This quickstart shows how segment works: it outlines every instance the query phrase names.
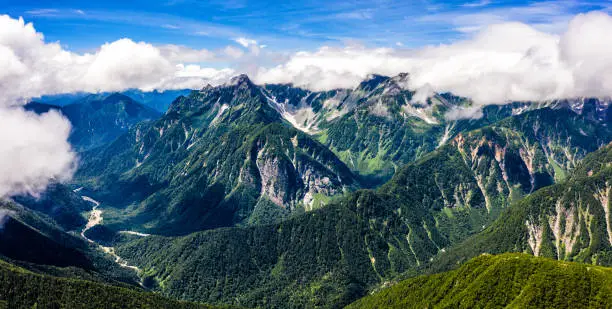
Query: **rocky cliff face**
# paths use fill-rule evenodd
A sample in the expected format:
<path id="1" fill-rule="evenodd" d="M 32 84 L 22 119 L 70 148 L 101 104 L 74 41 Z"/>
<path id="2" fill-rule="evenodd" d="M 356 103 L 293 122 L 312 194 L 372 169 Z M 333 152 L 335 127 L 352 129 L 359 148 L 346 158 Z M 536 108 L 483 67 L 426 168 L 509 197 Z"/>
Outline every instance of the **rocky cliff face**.
<path id="1" fill-rule="evenodd" d="M 473 104 L 469 99 L 425 89 L 415 90 L 408 87 L 410 77 L 407 73 L 393 77 L 374 75 L 364 81 L 357 88 L 320 92 L 313 92 L 285 85 L 266 85 L 265 89 L 269 99 L 280 113 L 297 128 L 315 135 L 353 170 L 369 179 L 372 185 L 380 184 L 391 177 L 398 167 L 421 158 L 425 154 L 445 144 L 458 134 L 488 125 L 507 117 L 514 116 L 539 109 L 569 110 L 591 123 L 609 124 L 610 101 L 605 99 L 583 98 L 542 102 L 516 102 L 501 106 L 488 106 L 480 111 L 471 110 Z M 541 143 L 560 144 L 557 134 L 547 129 L 542 132 L 537 132 L 540 125 L 533 122 L 534 130 L 533 135 L 538 136 Z M 546 148 L 548 156 L 566 156 L 575 163 L 574 153 L 560 154 L 564 149 Z M 458 114 L 475 115 L 474 119 L 454 119 Z M 576 131 L 581 135 L 588 135 L 594 132 Z"/>
<path id="2" fill-rule="evenodd" d="M 612 145 L 608 145 L 587 156 L 578 164 L 564 181 L 538 190 L 513 205 L 496 220 L 491 226 L 445 253 L 441 253 L 436 259 L 436 263 L 441 270 L 483 253 L 526 252 L 534 255 L 563 260 L 583 262 L 604 265 L 612 265 L 612 241 L 610 225 L 610 195 L 612 184 Z"/>
<path id="3" fill-rule="evenodd" d="M 358 185 L 355 176 L 332 152 L 286 122 L 274 108 L 262 89 L 254 84 L 245 76 L 239 76 L 226 85 L 205 88 L 186 97 L 178 98 L 163 117 L 156 122 L 141 124 L 113 144 L 89 154 L 79 173 L 79 177 L 102 201 L 118 207 L 129 207 L 133 219 L 117 224 L 146 225 L 160 232 L 179 233 L 221 226 L 228 226 L 248 222 L 255 208 L 265 204 L 270 216 L 283 216 L 300 209 L 308 210 L 320 206 L 328 198 Z"/>
<path id="4" fill-rule="evenodd" d="M 538 201 L 537 196 L 530 201 L 534 204 L 537 200 L 539 205 L 529 205 L 531 211 L 527 215 L 524 222 L 527 238 L 526 250 L 536 256 L 543 256 L 556 258 L 562 260 L 574 260 L 609 265 L 612 261 L 609 251 L 612 246 L 612 233 L 610 211 L 610 192 L 612 188 L 612 182 L 609 161 L 608 166 L 600 171 L 593 171 L 591 175 L 585 178 L 573 179 L 565 186 L 563 192 L 558 188 L 552 188 L 548 190 L 548 198 Z"/>

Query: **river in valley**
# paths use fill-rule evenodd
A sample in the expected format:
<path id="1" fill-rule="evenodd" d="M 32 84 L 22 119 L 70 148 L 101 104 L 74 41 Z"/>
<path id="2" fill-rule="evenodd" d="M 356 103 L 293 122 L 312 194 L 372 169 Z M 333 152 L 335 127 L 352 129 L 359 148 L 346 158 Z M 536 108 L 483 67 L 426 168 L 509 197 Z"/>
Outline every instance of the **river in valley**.
<path id="1" fill-rule="evenodd" d="M 81 236 L 89 242 L 96 245 L 104 252 L 112 256 L 115 262 L 122 267 L 136 271 L 139 275 L 141 270 L 138 267 L 131 265 L 125 260 L 115 253 L 115 249 L 113 247 L 109 247 L 99 244 L 85 235 L 87 231 L 97 225 L 101 224 L 103 220 L 103 211 L 100 207 L 100 203 L 92 198 L 84 195 L 80 197 L 86 201 L 94 205 L 89 215 L 87 223 L 81 232 Z M 147 234 L 131 231 L 120 231 L 120 233 L 124 233 L 138 236 L 143 237 L 150 236 Z M 82 188 L 74 190 L 75 193 L 79 192 Z"/>

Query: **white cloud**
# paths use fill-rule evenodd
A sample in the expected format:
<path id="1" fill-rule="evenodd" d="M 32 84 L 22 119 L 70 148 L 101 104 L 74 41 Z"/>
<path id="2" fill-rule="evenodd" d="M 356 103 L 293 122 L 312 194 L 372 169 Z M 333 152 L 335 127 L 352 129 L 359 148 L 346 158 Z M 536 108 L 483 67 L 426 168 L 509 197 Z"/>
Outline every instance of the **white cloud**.
<path id="1" fill-rule="evenodd" d="M 522 6 L 487 6 L 479 7 L 474 10 L 462 10 L 451 12 L 436 13 L 427 15 L 417 18 L 417 22 L 434 26 L 452 26 L 457 32 L 470 33 L 480 31 L 493 24 L 497 24 L 509 22 L 519 22 L 531 25 L 538 30 L 555 33 L 562 33 L 566 28 L 570 20 L 576 15 L 572 12 L 576 12 L 580 6 L 580 1 L 541 1 Z M 472 2 L 472 9 L 480 2 Z"/>
<path id="2" fill-rule="evenodd" d="M 161 81 L 155 89 L 201 89 L 205 84 L 217 85 L 222 84 L 238 73 L 232 69 L 227 68 L 221 69 L 202 67 L 199 65 L 187 65 L 179 64 L 177 67 L 178 71 L 175 76 L 167 80 Z"/>
<path id="3" fill-rule="evenodd" d="M 173 63 L 196 63 L 214 60 L 216 57 L 215 53 L 206 49 L 202 49 L 198 50 L 179 45 L 167 44 L 169 45 L 163 45 L 158 47 L 160 50 L 162 56 L 168 60 Z"/>
<path id="4" fill-rule="evenodd" d="M 180 27 L 176 25 L 172 24 L 164 24 L 160 27 L 167 29 L 173 30 L 177 30 L 181 28 Z"/>
<path id="5" fill-rule="evenodd" d="M 356 46 L 341 48 L 324 47 L 315 52 L 298 52 L 283 64 L 270 68 L 260 68 L 255 78 L 257 82 L 288 82 L 318 90 L 342 87 L 354 87 L 369 74 L 375 73 L 389 75 L 405 72 L 410 72 L 410 88 L 417 89 L 429 84 L 437 91 L 450 91 L 456 94 L 472 98 L 478 104 L 502 104 L 509 101 L 540 100 L 586 96 L 612 96 L 612 42 L 603 39 L 612 31 L 612 16 L 598 12 L 579 15 L 572 19 L 566 31 L 560 35 L 547 33 L 521 23 L 507 23 L 490 26 L 481 31 L 470 39 L 447 45 L 432 46 L 414 50 L 372 49 Z"/>
<path id="6" fill-rule="evenodd" d="M 50 112 L 39 116 L 33 113 L 26 112 L 21 108 L 0 108 L 0 197 L 22 194 L 31 194 L 36 195 L 45 189 L 51 180 L 63 181 L 67 180 L 72 176 L 75 165 L 75 156 L 67 139 L 70 132 L 70 123 L 57 112 Z"/>
<path id="7" fill-rule="evenodd" d="M 0 103 L 0 197 L 26 193 L 35 195 L 45 189 L 50 180 L 64 181 L 70 178 L 74 170 L 75 156 L 67 140 L 70 132 L 70 123 L 58 113 L 52 112 L 39 116 L 25 111 L 17 106 L 26 102 L 28 98 L 49 94 L 76 92 L 120 91 L 128 88 L 151 89 L 199 88 L 207 82 L 220 84 L 234 72 L 227 69 L 210 69 L 180 64 L 184 62 L 200 62 L 212 58 L 213 54 L 206 50 L 195 50 L 180 46 L 168 45 L 157 47 L 150 44 L 124 39 L 102 45 L 95 53 L 78 54 L 63 49 L 59 43 L 46 43 L 42 34 L 37 32 L 31 24 L 27 24 L 21 19 L 17 20 L 5 15 L 0 17 Z"/>
<path id="8" fill-rule="evenodd" d="M 389 75 L 399 73 L 398 69 L 394 67 L 394 60 L 402 60 L 393 56 L 393 50 L 384 48 L 376 49 L 367 49 L 356 45 L 344 48 L 324 47 L 315 52 L 298 52 L 291 57 L 283 64 L 270 68 L 258 68 L 254 80 L 261 83 L 291 83 L 315 90 L 324 90 L 336 88 L 349 88 L 355 86 L 369 74 L 376 73 Z"/>
<path id="9" fill-rule="evenodd" d="M 14 212 L 10 210 L 6 209 L 0 209 L 0 231 L 3 229 L 5 224 L 8 220 L 10 216 L 14 215 Z"/>
<path id="10" fill-rule="evenodd" d="M 176 45 L 154 46 L 150 44 L 123 39 L 102 45 L 95 53 L 79 54 L 65 50 L 57 43 L 47 43 L 31 24 L 0 15 L 0 71 L 0 103 L 6 105 L 25 98 L 48 94 L 78 91 L 116 91 L 128 88 L 151 89 L 201 88 L 204 84 L 219 84 L 234 74 L 245 72 L 251 74 L 255 82 L 266 83 L 289 82 L 315 90 L 352 87 L 372 73 L 394 75 L 403 72 L 410 72 L 410 88 L 419 89 L 428 84 L 437 91 L 450 91 L 459 95 L 470 97 L 478 104 L 502 104 L 510 100 L 540 100 L 563 97 L 612 95 L 612 43 L 600 39 L 612 31 L 612 18 L 604 13 L 595 12 L 574 17 L 565 31 L 560 34 L 552 33 L 521 23 L 504 23 L 486 27 L 476 33 L 469 39 L 446 45 L 431 46 L 418 49 L 368 48 L 357 45 L 342 47 L 323 47 L 315 51 L 304 51 L 291 54 L 262 50 L 255 40 L 241 37 L 234 40 L 248 50 L 229 46 L 216 52 L 205 49 L 198 50 Z M 556 10 L 554 4 L 542 4 L 528 9 L 547 16 Z M 231 68 L 206 68 L 201 63 L 212 62 L 229 63 Z"/>
<path id="11" fill-rule="evenodd" d="M 471 8 L 487 6 L 487 5 L 491 4 L 491 0 L 481 0 L 479 1 L 466 3 L 462 5 L 464 7 Z"/>
<path id="12" fill-rule="evenodd" d="M 231 58 L 237 59 L 242 57 L 244 55 L 244 51 L 242 49 L 231 46 L 228 46 L 223 49 L 223 53 Z"/>
<path id="13" fill-rule="evenodd" d="M 243 37 L 239 37 L 239 38 L 234 39 L 235 42 L 241 45 L 246 48 L 253 45 L 257 45 L 257 41 L 252 39 L 248 39 Z"/>
<path id="14" fill-rule="evenodd" d="M 167 88 L 175 89 L 184 85 L 185 75 L 184 67 L 176 66 L 185 63 L 199 63 L 215 59 L 215 53 L 205 49 L 195 50 L 183 46 L 173 45 L 154 46 L 144 42 L 135 42 L 129 39 L 122 39 L 102 45 L 95 53 L 78 54 L 63 49 L 59 43 L 46 43 L 41 33 L 36 32 L 32 24 L 27 24 L 21 19 L 17 20 L 5 15 L 0 17 L 0 81 L 0 105 L 11 105 L 29 98 L 48 94 L 65 93 L 79 91 L 91 92 L 106 91 L 119 91 L 131 88 L 137 88 L 145 90 Z M 198 75 L 201 84 L 212 82 L 220 77 L 208 74 L 206 78 Z M 225 76 L 226 72 L 219 68 L 219 76 Z"/>
<path id="15" fill-rule="evenodd" d="M 47 17 L 54 16 L 60 13 L 61 12 L 57 9 L 34 9 L 36 10 L 31 10 L 24 12 L 27 14 L 35 16 L 43 16 Z"/>

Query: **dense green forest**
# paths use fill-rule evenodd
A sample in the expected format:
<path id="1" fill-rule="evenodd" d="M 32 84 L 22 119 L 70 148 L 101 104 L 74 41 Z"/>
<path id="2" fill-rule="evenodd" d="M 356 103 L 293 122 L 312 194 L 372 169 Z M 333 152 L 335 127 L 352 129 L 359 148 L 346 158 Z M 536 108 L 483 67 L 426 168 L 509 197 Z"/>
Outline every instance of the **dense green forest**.
<path id="1" fill-rule="evenodd" d="M 550 162 L 562 161 L 552 150 L 579 149 L 574 141 L 571 129 L 559 130 L 565 123 L 583 120 L 569 118 L 572 112 L 532 111 L 518 117 L 516 121 L 504 121 L 499 124 L 462 134 L 446 145 L 398 171 L 391 181 L 377 190 L 360 190 L 327 206 L 289 219 L 274 225 L 224 229 L 195 233 L 185 237 L 174 238 L 153 236 L 122 244 L 118 248 L 119 254 L 145 270 L 145 274 L 156 280 L 157 288 L 167 295 L 205 302 L 284 308 L 310 306 L 339 307 L 364 294 L 371 288 L 406 272 L 413 273 L 426 266 L 437 253 L 449 250 L 471 235 L 479 232 L 510 204 L 535 189 L 553 182 L 560 170 Z M 551 130 L 564 144 L 557 144 L 548 139 L 545 145 L 537 136 L 546 130 Z M 539 123 L 539 129 L 534 134 L 533 123 Z M 567 167 L 573 164 L 565 156 Z M 594 134 L 594 144 L 599 138 Z M 525 224 L 523 220 L 516 228 Z"/>
<path id="2" fill-rule="evenodd" d="M 524 254 L 481 255 L 467 262 L 459 268 L 448 272 L 408 279 L 363 298 L 350 305 L 346 309 L 371 308 L 527 308 L 608 308 L 612 303 L 612 269 L 608 268 L 575 263 L 555 261 L 547 258 L 539 258 Z"/>
<path id="3" fill-rule="evenodd" d="M 123 308 L 196 308 L 211 309 L 228 307 L 218 307 L 172 300 L 153 293 L 148 293 L 123 287 L 112 286 L 81 280 L 62 278 L 36 274 L 21 268 L 0 260 L 0 308 L 15 308 Z"/>
<path id="4" fill-rule="evenodd" d="M 610 191 L 612 180 L 612 145 L 608 145 L 586 157 L 576 168 L 566 181 L 539 190 L 521 200 L 504 212 L 491 226 L 444 253 L 440 254 L 432 265 L 436 271 L 448 269 L 482 253 L 524 252 L 557 259 L 604 265 L 612 265 L 612 233 L 610 227 L 611 218 L 609 212 L 611 206 Z"/>

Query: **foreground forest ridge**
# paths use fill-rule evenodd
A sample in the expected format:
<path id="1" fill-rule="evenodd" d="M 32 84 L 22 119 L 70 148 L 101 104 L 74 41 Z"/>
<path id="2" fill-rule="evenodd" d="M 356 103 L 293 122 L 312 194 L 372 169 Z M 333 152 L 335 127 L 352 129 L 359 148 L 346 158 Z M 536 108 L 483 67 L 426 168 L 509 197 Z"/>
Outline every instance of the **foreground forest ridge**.
<path id="1" fill-rule="evenodd" d="M 354 88 L 314 92 L 285 84 L 257 85 L 241 74 L 225 84 L 180 92 L 168 102 L 157 100 L 148 106 L 131 92 L 84 95 L 60 106 L 45 102 L 31 102 L 25 109 L 40 114 L 58 110 L 74 125 L 69 141 L 79 153 L 79 167 L 71 183 L 54 183 L 39 197 L 15 196 L 0 203 L 0 308 L 291 308 L 604 308 L 612 304 L 612 173 L 612 110 L 609 100 L 590 98 L 484 106 L 481 117 L 453 119 L 447 116 L 471 108 L 473 101 L 447 93 L 434 93 L 423 102 L 414 100 L 417 91 L 405 88 L 408 73 L 392 77 L 373 75 Z"/>

